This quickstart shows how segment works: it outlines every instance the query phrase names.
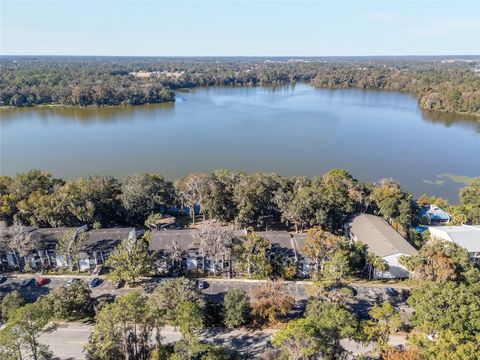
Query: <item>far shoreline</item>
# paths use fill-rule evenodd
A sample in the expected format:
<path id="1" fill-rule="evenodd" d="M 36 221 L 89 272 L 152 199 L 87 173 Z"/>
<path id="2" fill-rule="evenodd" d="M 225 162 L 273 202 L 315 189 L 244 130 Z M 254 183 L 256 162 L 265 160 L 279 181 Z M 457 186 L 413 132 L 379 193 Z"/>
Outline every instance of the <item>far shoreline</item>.
<path id="1" fill-rule="evenodd" d="M 223 88 L 239 88 L 246 87 L 250 88 L 261 87 L 272 88 L 280 86 L 300 84 L 301 83 L 307 84 L 316 89 L 337 90 L 344 90 L 353 89 L 363 91 L 372 91 L 389 92 L 414 96 L 417 101 L 417 107 L 422 111 L 441 114 L 452 115 L 470 118 L 480 122 L 480 113 L 456 112 L 439 109 L 434 109 L 424 108 L 420 106 L 420 102 L 416 94 L 411 92 L 377 88 L 343 87 L 331 87 L 319 86 L 312 83 L 312 81 L 291 81 L 289 82 L 283 82 L 275 84 L 242 84 L 220 85 L 195 86 L 191 87 L 181 87 L 174 89 L 170 89 L 176 94 L 176 92 L 187 92 L 198 89 Z M 22 109 L 60 108 L 73 109 L 93 109 L 110 108 L 114 109 L 129 108 L 133 108 L 152 105 L 167 104 L 172 105 L 176 103 L 176 97 L 171 101 L 157 102 L 140 104 L 98 105 L 90 105 L 84 106 L 54 103 L 37 104 L 29 106 L 22 106 L 0 105 L 0 111 L 10 111 Z"/>

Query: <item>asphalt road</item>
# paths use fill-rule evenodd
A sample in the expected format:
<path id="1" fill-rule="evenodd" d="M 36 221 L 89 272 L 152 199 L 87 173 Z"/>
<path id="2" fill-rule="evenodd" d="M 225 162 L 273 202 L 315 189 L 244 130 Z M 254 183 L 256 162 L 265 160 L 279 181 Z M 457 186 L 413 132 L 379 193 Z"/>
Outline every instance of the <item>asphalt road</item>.
<path id="1" fill-rule="evenodd" d="M 207 341 L 233 349 L 243 354 L 247 354 L 253 358 L 261 359 L 265 353 L 271 349 L 270 342 L 275 330 L 271 329 L 259 330 L 254 330 L 243 328 L 230 331 L 223 329 L 209 329 L 199 334 L 200 341 Z M 91 325 L 75 323 L 69 323 L 67 324 L 61 324 L 54 332 L 42 335 L 39 340 L 43 344 L 48 345 L 50 349 L 58 360 L 76 360 L 84 359 L 83 347 L 88 341 L 89 335 L 92 329 Z M 355 355 L 364 354 L 374 349 L 372 345 L 365 346 L 357 342 L 344 339 L 339 341 L 344 349 Z M 175 342 L 181 338 L 180 333 L 174 328 L 170 326 L 166 326 L 161 332 L 164 344 Z M 404 335 L 395 334 L 390 337 L 390 345 L 399 345 L 407 343 Z"/>

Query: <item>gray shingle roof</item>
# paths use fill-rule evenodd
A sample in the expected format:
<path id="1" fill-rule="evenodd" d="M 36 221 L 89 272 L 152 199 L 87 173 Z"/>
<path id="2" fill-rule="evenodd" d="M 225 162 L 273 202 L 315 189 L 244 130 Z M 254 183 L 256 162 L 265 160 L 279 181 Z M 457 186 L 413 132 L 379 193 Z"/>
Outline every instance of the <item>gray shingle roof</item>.
<path id="1" fill-rule="evenodd" d="M 459 226 L 446 226 L 430 227 L 437 230 L 444 231 L 456 244 L 465 248 L 468 252 L 475 253 L 480 252 L 480 225 L 463 225 Z"/>
<path id="2" fill-rule="evenodd" d="M 183 251 L 187 251 L 193 248 L 198 248 L 198 239 L 196 239 L 194 235 L 197 230 L 184 229 L 186 230 L 161 230 L 159 231 L 155 230 L 151 231 L 149 243 L 149 249 L 153 251 L 158 251 L 171 250 L 176 243 L 177 248 Z"/>
<path id="3" fill-rule="evenodd" d="M 399 253 L 407 255 L 415 255 L 419 252 L 411 245 L 382 218 L 377 216 L 366 214 L 360 214 L 354 218 L 350 225 L 350 233 L 359 241 L 366 245 L 368 250 L 369 251 L 378 256 L 383 257 Z"/>
<path id="4" fill-rule="evenodd" d="M 183 230 L 171 230 L 151 231 L 150 242 L 150 250 L 156 251 L 171 250 L 175 243 L 178 249 L 185 251 L 196 249 L 199 247 L 199 239 L 194 236 L 197 231 L 198 230 L 187 229 Z M 285 251 L 299 251 L 299 246 L 289 233 L 285 231 L 261 231 L 256 233 L 256 234 L 268 240 L 272 243 L 274 249 Z M 245 235 L 245 231 L 241 230 L 235 232 L 236 237 L 241 237 Z"/>

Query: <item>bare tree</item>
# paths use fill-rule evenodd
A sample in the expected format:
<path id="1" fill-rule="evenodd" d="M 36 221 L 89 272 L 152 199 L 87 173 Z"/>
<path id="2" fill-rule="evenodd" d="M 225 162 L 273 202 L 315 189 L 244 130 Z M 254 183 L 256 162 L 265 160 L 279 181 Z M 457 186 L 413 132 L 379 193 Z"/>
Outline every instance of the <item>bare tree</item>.
<path id="1" fill-rule="evenodd" d="M 195 205 L 201 205 L 202 196 L 202 188 L 205 182 L 206 174 L 201 174 L 193 173 L 181 179 L 175 184 L 181 200 L 183 204 L 189 208 L 190 215 L 192 219 L 192 223 L 195 224 Z"/>
<path id="2" fill-rule="evenodd" d="M 71 271 L 73 271 L 74 267 L 79 265 L 79 253 L 84 250 L 89 236 L 87 232 L 80 229 L 66 231 L 60 238 L 57 247 L 57 253 L 65 258 L 69 266 Z"/>
<path id="3" fill-rule="evenodd" d="M 8 251 L 12 252 L 16 262 L 20 269 L 20 265 L 19 258 L 27 255 L 32 246 L 32 238 L 31 234 L 21 225 L 19 223 L 15 223 L 9 227 L 4 223 L 2 223 L 0 231 L 0 245 L 2 251 Z"/>
<path id="4" fill-rule="evenodd" d="M 195 236 L 200 240 L 200 249 L 204 257 L 210 257 L 213 262 L 213 272 L 216 277 L 216 263 L 218 260 L 223 259 L 230 254 L 232 243 L 235 236 L 233 228 L 230 226 L 224 226 L 214 221 L 210 220 L 204 222 Z"/>

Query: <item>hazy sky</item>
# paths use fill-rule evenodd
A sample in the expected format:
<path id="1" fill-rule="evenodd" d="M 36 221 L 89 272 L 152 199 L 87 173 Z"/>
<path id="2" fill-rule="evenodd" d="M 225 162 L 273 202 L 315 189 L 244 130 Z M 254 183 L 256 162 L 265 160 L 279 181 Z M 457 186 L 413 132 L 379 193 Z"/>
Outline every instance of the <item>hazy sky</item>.
<path id="1" fill-rule="evenodd" d="M 311 56 L 360 55 L 401 55 L 480 54 L 480 1 L 332 1 L 209 1 L 118 1 L 114 2 L 100 1 L 1 1 L 1 54 L 110 55 L 188 56 L 243 55 L 257 56 L 262 55 L 278 56 L 285 55 Z"/>

